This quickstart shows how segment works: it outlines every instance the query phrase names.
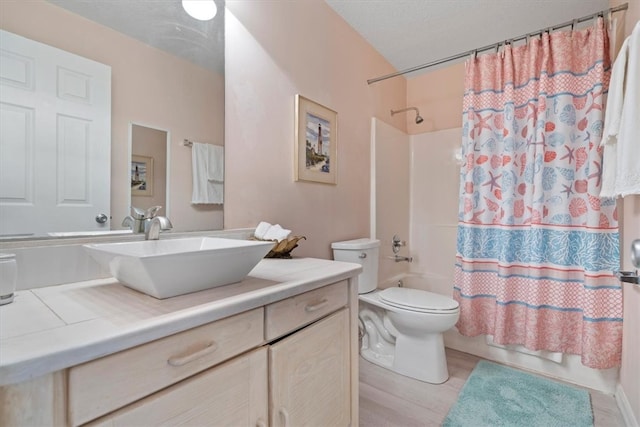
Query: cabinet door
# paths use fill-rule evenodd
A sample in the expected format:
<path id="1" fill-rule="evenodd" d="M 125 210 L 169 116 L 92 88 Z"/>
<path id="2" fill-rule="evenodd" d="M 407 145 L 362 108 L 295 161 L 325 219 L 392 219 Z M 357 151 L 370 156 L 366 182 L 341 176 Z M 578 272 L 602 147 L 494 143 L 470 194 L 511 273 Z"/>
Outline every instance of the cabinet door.
<path id="1" fill-rule="evenodd" d="M 89 425 L 112 426 L 232 426 L 264 426 L 268 420 L 267 351 L 264 347 L 197 375 L 97 420 Z"/>
<path id="2" fill-rule="evenodd" d="M 271 425 L 288 427 L 309 425 L 318 426 L 346 426 L 350 424 L 350 364 L 349 341 L 349 320 L 347 308 L 342 310 L 270 346 L 270 367 L 269 374 L 271 389 Z"/>

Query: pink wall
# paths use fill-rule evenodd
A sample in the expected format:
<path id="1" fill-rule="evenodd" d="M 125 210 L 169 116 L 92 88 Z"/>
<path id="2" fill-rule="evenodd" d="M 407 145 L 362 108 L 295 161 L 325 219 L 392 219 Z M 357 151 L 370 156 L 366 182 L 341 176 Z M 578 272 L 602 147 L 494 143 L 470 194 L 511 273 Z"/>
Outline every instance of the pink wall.
<path id="1" fill-rule="evenodd" d="M 410 135 L 462 127 L 462 99 L 464 91 L 464 63 L 459 63 L 412 78 L 407 81 L 407 104 L 419 108 L 421 115 L 424 119 L 423 123 L 417 124 L 412 120 L 408 120 L 408 131 Z"/>
<path id="2" fill-rule="evenodd" d="M 172 143 L 170 176 L 171 220 L 176 230 L 222 229 L 222 208 L 218 206 L 203 208 L 190 205 L 191 189 L 191 150 L 181 145 L 184 138 L 208 143 L 223 144 L 224 80 L 221 76 L 144 44 L 98 24 L 80 17 L 43 0 L 20 1 L 2 0 L 0 4 L 0 28 L 108 65 L 112 66 L 112 134 L 111 169 L 112 181 L 111 194 L 112 228 L 119 228 L 123 217 L 129 214 L 128 187 L 129 166 L 128 149 L 128 126 L 130 122 L 142 123 L 150 127 L 170 130 Z"/>
<path id="3" fill-rule="evenodd" d="M 406 88 L 404 78 L 382 85 L 367 85 L 367 79 L 395 71 L 391 66 L 322 0 L 262 2 L 246 0 L 228 2 L 226 16 L 226 153 L 227 169 L 225 201 L 225 227 L 254 227 L 262 220 L 278 224 L 308 238 L 295 250 L 294 255 L 331 258 L 330 242 L 369 236 L 370 156 L 370 117 L 384 117 L 398 127 L 404 127 L 404 116 L 390 119 L 389 109 L 405 105 Z M 298 93 L 338 112 L 338 185 L 293 181 L 294 113 L 294 96 Z"/>

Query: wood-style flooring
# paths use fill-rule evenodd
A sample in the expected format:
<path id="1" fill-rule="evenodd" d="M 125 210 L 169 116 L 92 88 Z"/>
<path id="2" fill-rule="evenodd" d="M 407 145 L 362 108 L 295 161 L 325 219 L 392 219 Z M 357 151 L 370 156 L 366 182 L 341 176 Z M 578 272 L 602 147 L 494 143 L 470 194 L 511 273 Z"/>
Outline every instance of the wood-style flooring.
<path id="1" fill-rule="evenodd" d="M 446 348 L 450 378 L 445 384 L 434 385 L 415 380 L 392 372 L 369 362 L 360 357 L 359 385 L 360 427 L 387 427 L 440 426 L 452 405 L 456 402 L 458 394 L 473 369 L 481 358 Z M 595 427 L 624 427 L 624 421 L 613 396 L 589 389 L 594 415 Z"/>

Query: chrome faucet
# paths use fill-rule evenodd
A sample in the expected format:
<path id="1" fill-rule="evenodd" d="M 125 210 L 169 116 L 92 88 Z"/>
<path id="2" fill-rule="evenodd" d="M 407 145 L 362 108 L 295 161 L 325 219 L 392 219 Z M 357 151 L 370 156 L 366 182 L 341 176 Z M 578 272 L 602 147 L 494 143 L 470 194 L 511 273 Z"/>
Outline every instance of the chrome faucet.
<path id="1" fill-rule="evenodd" d="M 137 221 L 130 214 L 123 219 L 122 226 L 130 228 L 134 233 L 138 232 L 137 230 L 140 224 L 135 222 Z"/>
<path id="2" fill-rule="evenodd" d="M 389 256 L 388 258 L 393 259 L 396 263 L 405 261 L 411 263 L 413 260 L 413 258 L 409 256 L 410 257 L 398 255 L 400 248 L 406 246 L 406 242 L 400 239 L 397 234 L 394 234 L 392 241 L 392 250 L 394 254 L 393 256 Z"/>
<path id="3" fill-rule="evenodd" d="M 395 233 L 392 239 L 392 249 L 394 254 L 397 254 L 400 250 L 401 247 L 406 246 L 406 241 L 403 241 L 398 237 Z"/>
<path id="4" fill-rule="evenodd" d="M 122 223 L 122 226 L 130 228 L 133 232 L 137 234 L 146 232 L 148 222 L 156 216 L 158 211 L 163 207 L 159 206 L 154 206 L 146 210 L 146 211 L 132 206 L 131 208 L 132 214 L 125 217 Z"/>
<path id="5" fill-rule="evenodd" d="M 145 223 L 145 240 L 158 240 L 160 232 L 161 231 L 172 229 L 173 226 L 168 218 L 161 216 L 156 216 Z"/>

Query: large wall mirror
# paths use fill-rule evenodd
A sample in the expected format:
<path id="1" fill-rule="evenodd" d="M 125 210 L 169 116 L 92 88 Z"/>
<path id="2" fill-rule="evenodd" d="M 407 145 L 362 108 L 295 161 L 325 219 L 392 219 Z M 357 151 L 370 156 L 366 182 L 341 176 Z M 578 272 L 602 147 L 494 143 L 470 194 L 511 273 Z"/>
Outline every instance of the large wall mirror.
<path id="1" fill-rule="evenodd" d="M 224 145 L 224 0 L 216 0 L 218 13 L 211 21 L 193 19 L 183 9 L 180 0 L 149 1 L 75 0 L 3 0 L 0 9 L 2 53 L 0 83 L 0 103 L 2 118 L 0 157 L 0 239 L 57 236 L 89 231 L 96 235 L 117 232 L 125 228 L 122 223 L 133 207 L 162 206 L 160 214 L 169 216 L 176 231 L 212 230 L 223 228 L 223 203 L 192 203 L 192 148 L 185 140 L 220 146 Z M 41 60 L 32 60 L 35 54 L 55 58 L 50 74 L 50 94 L 41 92 L 48 84 L 39 82 Z M 37 121 L 44 116 L 32 99 L 39 99 L 43 105 L 72 103 L 68 110 L 51 110 L 49 120 Z M 91 106 L 105 93 L 107 99 L 89 116 L 77 108 Z M 33 42 L 52 51 L 30 52 L 24 43 Z M 76 62 L 85 60 L 97 69 L 76 68 Z M 29 210 L 44 198 L 49 201 L 35 211 Z M 99 73 L 107 73 L 103 83 L 94 83 Z M 60 65 L 57 53 L 71 55 Z M 108 145 L 97 145 L 102 139 Z"/>

